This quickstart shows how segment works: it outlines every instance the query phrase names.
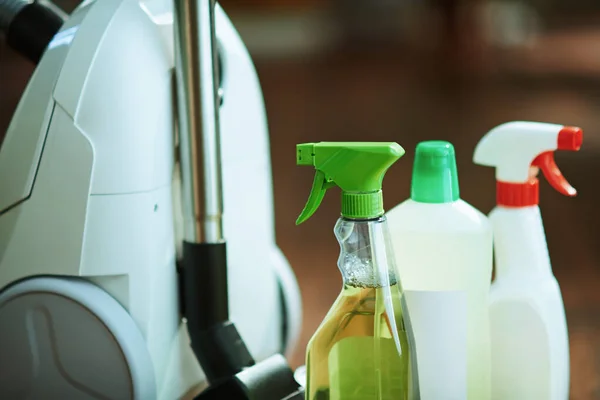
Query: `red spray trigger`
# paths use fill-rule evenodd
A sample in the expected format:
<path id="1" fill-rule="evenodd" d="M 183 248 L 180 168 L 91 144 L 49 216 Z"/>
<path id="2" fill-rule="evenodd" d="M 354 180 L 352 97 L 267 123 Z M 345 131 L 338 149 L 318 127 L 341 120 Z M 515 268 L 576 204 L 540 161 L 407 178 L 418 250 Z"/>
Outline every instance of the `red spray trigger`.
<path id="1" fill-rule="evenodd" d="M 553 151 L 548 151 L 537 156 L 532 163 L 532 165 L 541 169 L 545 177 L 553 188 L 563 195 L 570 196 L 575 196 L 577 193 L 576 189 L 571 186 L 564 177 L 555 162 Z M 577 127 L 570 127 L 566 126 L 561 129 L 558 135 L 557 144 L 557 150 L 578 151 L 582 145 L 583 137 L 583 133 L 581 129 Z"/>
<path id="2" fill-rule="evenodd" d="M 537 156 L 532 163 L 532 166 L 539 167 L 552 187 L 560 193 L 567 196 L 574 196 L 577 194 L 576 189 L 572 187 L 564 177 L 555 162 L 554 157 L 554 153 L 551 151 L 547 151 Z"/>

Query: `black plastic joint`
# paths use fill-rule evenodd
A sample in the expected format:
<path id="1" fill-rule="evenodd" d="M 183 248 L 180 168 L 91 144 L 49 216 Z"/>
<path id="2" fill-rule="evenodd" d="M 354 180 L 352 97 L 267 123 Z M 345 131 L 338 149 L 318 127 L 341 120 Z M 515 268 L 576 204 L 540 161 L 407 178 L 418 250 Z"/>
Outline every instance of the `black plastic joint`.
<path id="1" fill-rule="evenodd" d="M 196 397 L 195 400 L 304 400 L 304 390 L 295 380 L 292 371 L 282 355 L 276 354 L 224 381 L 218 385 L 214 385 Z"/>
<path id="2" fill-rule="evenodd" d="M 233 323 L 229 321 L 212 326 L 210 329 L 199 331 L 195 337 L 191 339 L 191 346 L 210 383 L 213 384 L 219 382 L 240 372 L 245 368 L 252 366 L 255 362 Z"/>

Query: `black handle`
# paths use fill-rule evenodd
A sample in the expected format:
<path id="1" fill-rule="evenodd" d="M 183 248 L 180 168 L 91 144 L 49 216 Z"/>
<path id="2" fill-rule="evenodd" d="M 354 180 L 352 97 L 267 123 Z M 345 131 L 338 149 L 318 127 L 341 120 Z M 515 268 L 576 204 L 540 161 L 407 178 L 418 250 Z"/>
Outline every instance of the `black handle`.
<path id="1" fill-rule="evenodd" d="M 25 5 L 12 20 L 6 32 L 7 42 L 10 47 L 36 64 L 38 63 L 52 39 L 60 29 L 64 22 L 63 17 L 49 8 L 37 2 Z"/>
<path id="2" fill-rule="evenodd" d="M 234 325 L 229 319 L 228 304 L 226 243 L 194 243 L 184 242 L 182 263 L 183 307 L 192 348 L 209 382 L 213 385 L 235 375 L 244 369 L 255 364 L 254 360 Z"/>

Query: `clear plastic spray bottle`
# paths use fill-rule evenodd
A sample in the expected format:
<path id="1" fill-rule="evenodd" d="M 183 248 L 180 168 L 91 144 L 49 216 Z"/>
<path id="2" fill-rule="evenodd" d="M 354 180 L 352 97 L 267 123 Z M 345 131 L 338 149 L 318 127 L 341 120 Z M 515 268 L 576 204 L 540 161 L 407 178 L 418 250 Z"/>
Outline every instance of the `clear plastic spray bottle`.
<path id="1" fill-rule="evenodd" d="M 334 142 L 322 142 L 297 145 L 297 165 L 311 165 L 317 170 L 309 200 L 296 224 L 304 222 L 318 209 L 327 189 L 337 186 L 342 190 L 342 211 L 334 230 L 341 249 L 338 265 L 343 277 L 342 291 L 309 343 L 307 351 L 307 377 L 306 400 L 388 400 L 419 399 L 419 392 L 416 361 L 411 327 L 403 298 L 401 283 L 396 271 L 383 207 L 382 180 L 388 168 L 404 154 L 404 150 L 396 143 Z"/>

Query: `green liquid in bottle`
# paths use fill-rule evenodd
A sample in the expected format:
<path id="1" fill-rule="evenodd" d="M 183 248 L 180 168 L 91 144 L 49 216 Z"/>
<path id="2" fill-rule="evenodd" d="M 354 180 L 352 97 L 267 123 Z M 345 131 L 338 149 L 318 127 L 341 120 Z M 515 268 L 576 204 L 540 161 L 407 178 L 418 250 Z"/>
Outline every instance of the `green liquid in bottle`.
<path id="1" fill-rule="evenodd" d="M 310 342 L 307 357 L 307 400 L 395 400 L 412 398 L 410 385 L 411 379 L 408 339 L 401 310 L 401 292 L 397 284 L 386 287 L 357 287 L 345 285 L 342 292 L 321 326 Z M 386 312 L 386 299 L 390 300 L 395 324 L 392 324 Z"/>

